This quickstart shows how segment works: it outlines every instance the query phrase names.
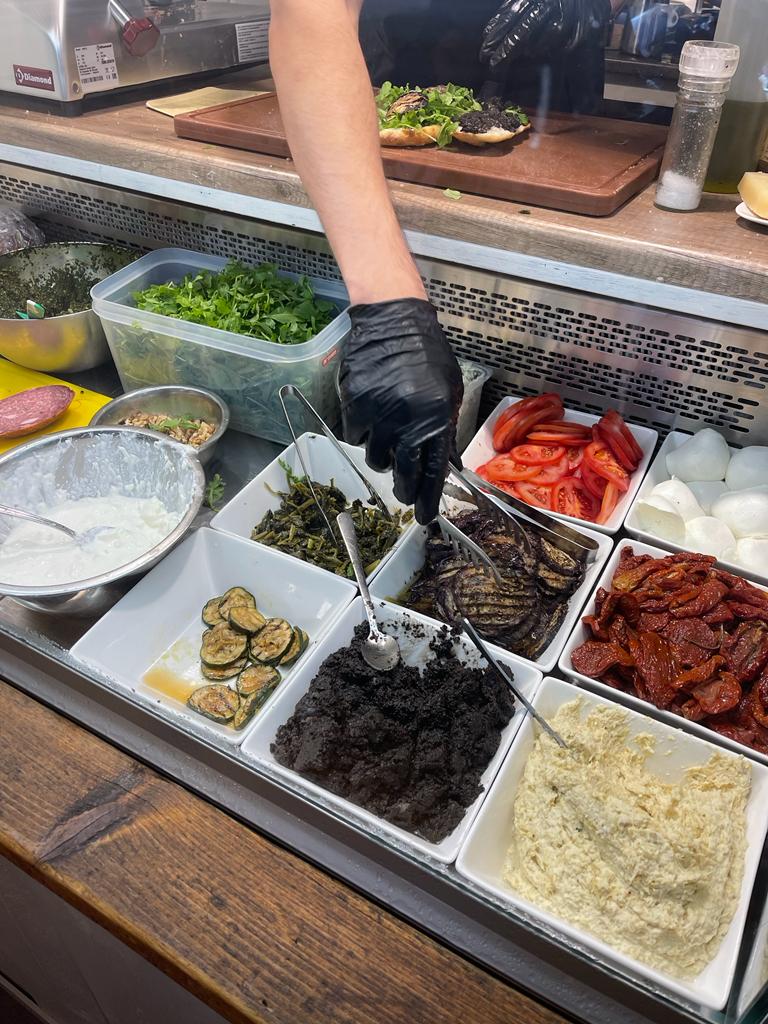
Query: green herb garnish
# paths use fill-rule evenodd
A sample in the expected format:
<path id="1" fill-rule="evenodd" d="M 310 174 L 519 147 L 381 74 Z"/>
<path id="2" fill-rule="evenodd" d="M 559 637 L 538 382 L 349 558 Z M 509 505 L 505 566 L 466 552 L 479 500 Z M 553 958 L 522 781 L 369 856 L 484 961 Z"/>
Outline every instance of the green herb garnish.
<path id="1" fill-rule="evenodd" d="M 280 344 L 299 344 L 314 338 L 339 312 L 332 303 L 315 297 L 310 281 L 304 276 L 295 280 L 278 275 L 275 265 L 265 263 L 257 267 L 249 267 L 232 260 L 222 271 L 216 273 L 208 271 L 189 274 L 180 282 L 155 285 L 133 295 L 136 306 L 142 310 Z"/>
<path id="2" fill-rule="evenodd" d="M 216 512 L 223 496 L 226 486 L 226 484 L 220 474 L 216 473 L 211 477 L 206 486 L 204 500 L 205 505 Z"/>
<path id="3" fill-rule="evenodd" d="M 178 428 L 184 430 L 191 430 L 193 431 L 198 429 L 199 423 L 184 417 L 167 418 L 153 428 L 159 431 L 168 432 Z"/>
<path id="4" fill-rule="evenodd" d="M 474 110 L 482 110 L 481 104 L 475 99 L 471 89 L 449 83 L 444 86 L 421 89 L 408 86 L 395 86 L 389 81 L 382 83 L 376 98 L 376 103 L 380 129 L 438 125 L 441 129 L 436 140 L 438 146 L 443 147 L 449 145 L 459 127 L 459 120 L 462 115 Z M 421 92 L 427 100 L 426 105 L 418 109 L 388 115 L 389 107 L 408 92 Z"/>
<path id="5" fill-rule="evenodd" d="M 444 195 L 448 198 L 453 200 L 457 200 L 461 199 L 462 195 L 460 191 L 454 189 L 446 188 L 444 191 Z"/>

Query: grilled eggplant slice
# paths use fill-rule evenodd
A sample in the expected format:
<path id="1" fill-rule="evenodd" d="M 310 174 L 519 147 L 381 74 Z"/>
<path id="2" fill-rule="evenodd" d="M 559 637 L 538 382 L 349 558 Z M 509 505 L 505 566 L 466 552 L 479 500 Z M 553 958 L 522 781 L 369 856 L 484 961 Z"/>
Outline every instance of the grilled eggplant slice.
<path id="1" fill-rule="evenodd" d="M 231 588 L 222 596 L 219 611 L 224 620 L 228 621 L 230 613 L 234 608 L 239 606 L 256 607 L 256 601 L 252 594 L 241 587 L 237 586 Z"/>
<path id="2" fill-rule="evenodd" d="M 292 640 L 288 648 L 282 657 L 279 663 L 281 667 L 291 667 L 305 651 L 308 642 L 308 638 L 304 632 L 298 627 L 294 627 Z"/>
<path id="3" fill-rule="evenodd" d="M 200 653 L 201 660 L 205 664 L 212 667 L 223 667 L 241 658 L 246 652 L 248 644 L 248 637 L 231 629 L 228 624 L 220 624 L 206 631 L 203 635 Z"/>
<path id="4" fill-rule="evenodd" d="M 240 701 L 237 693 L 224 684 L 213 684 L 198 688 L 188 698 L 187 703 L 190 708 L 200 714 L 218 723 L 225 724 L 231 722 L 238 710 Z"/>
<path id="5" fill-rule="evenodd" d="M 237 632 L 251 636 L 259 632 L 265 624 L 267 620 L 265 616 L 261 614 L 257 608 L 246 605 L 239 605 L 231 609 L 229 616 L 229 624 L 231 628 Z"/>
<path id="6" fill-rule="evenodd" d="M 202 617 L 203 621 L 207 626 L 212 627 L 221 624 L 225 621 L 220 612 L 221 597 L 216 597 L 209 600 L 204 606 L 202 612 Z"/>
<path id="7" fill-rule="evenodd" d="M 270 692 L 280 681 L 280 674 L 273 666 L 250 664 L 240 674 L 237 681 L 237 690 L 241 697 L 247 697 L 266 688 Z"/>
<path id="8" fill-rule="evenodd" d="M 202 674 L 205 678 L 215 682 L 227 680 L 236 676 L 244 669 L 248 662 L 247 657 L 242 657 L 231 663 L 223 666 L 211 666 L 201 662 L 201 670 Z"/>
<path id="9" fill-rule="evenodd" d="M 286 620 L 279 618 L 270 618 L 257 635 L 251 638 L 249 651 L 251 659 L 265 665 L 277 665 L 293 641 L 293 628 Z"/>

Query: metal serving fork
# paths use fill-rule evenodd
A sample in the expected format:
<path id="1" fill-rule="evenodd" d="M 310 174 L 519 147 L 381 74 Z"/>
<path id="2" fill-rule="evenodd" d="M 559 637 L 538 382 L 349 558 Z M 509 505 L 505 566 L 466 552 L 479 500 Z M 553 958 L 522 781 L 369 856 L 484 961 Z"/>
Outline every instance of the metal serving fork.
<path id="1" fill-rule="evenodd" d="M 492 560 L 478 544 L 452 523 L 443 514 L 438 513 L 435 521 L 443 538 L 451 545 L 454 551 L 466 561 L 490 573 L 500 585 L 503 581 L 501 575 Z"/>
<path id="2" fill-rule="evenodd" d="M 471 470 L 459 468 L 451 462 L 450 467 L 451 473 L 471 496 L 477 507 L 488 513 L 501 528 L 526 545 L 529 554 L 534 550 L 528 530 L 537 534 L 570 556 L 588 564 L 595 560 L 599 547 L 597 542 L 576 530 L 517 499 L 480 477 Z M 455 495 L 456 487 L 448 483 L 444 492 L 467 501 L 466 496 Z"/>

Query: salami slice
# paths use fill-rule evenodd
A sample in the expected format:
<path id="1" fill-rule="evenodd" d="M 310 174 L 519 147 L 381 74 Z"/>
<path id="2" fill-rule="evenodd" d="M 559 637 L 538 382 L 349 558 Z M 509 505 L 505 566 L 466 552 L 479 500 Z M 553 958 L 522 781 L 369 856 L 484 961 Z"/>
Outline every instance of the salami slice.
<path id="1" fill-rule="evenodd" d="M 0 400 L 0 438 L 10 438 L 23 436 L 34 432 L 52 423 L 65 413 L 75 396 L 74 390 L 63 385 L 49 385 L 26 390 Z"/>

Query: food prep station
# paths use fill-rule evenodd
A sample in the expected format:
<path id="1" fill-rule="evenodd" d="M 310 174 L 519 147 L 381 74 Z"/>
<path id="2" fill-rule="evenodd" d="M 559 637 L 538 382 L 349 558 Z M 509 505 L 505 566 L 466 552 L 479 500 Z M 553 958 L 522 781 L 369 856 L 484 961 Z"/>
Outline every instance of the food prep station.
<path id="1" fill-rule="evenodd" d="M 553 238 L 575 223 L 546 212 L 519 251 L 468 236 L 504 203 L 439 200 L 431 233 L 415 221 L 410 234 L 429 291 L 458 355 L 484 369 L 472 373 L 461 430 L 465 467 L 477 470 L 493 456 L 493 431 L 500 415 L 520 398 L 556 390 L 565 403 L 567 421 L 591 428 L 610 407 L 620 410 L 642 452 L 628 489 L 601 525 L 563 517 L 596 542 L 596 552 L 551 643 L 532 661 L 496 647 L 525 696 L 548 717 L 575 695 L 591 706 L 629 708 L 631 728 L 657 736 L 656 765 L 673 780 L 717 750 L 746 754 L 753 782 L 747 812 L 747 855 L 739 904 L 717 957 L 692 981 L 672 978 L 512 894 L 501 882 L 512 803 L 537 731 L 518 703 L 481 780 L 485 789 L 446 837 L 433 843 L 311 782 L 275 759 L 271 745 L 330 652 L 347 643 L 364 614 L 354 584 L 254 541 L 249 536 L 286 484 L 285 467 L 302 472 L 275 394 L 280 384 L 298 384 L 324 416 L 334 416 L 336 355 L 347 326 L 344 290 L 328 248 L 309 212 L 270 195 L 274 171 L 262 160 L 264 197 L 232 194 L 238 163 L 219 169 L 228 186 L 203 194 L 165 172 L 114 167 L 96 183 L 82 154 L 68 158 L 56 129 L 34 161 L 8 143 L 0 145 L 2 197 L 30 214 L 52 240 L 106 241 L 131 246 L 137 259 L 94 288 L 92 305 L 104 328 L 113 363 L 56 377 L 101 396 L 160 384 L 206 388 L 225 402 L 230 418 L 205 459 L 208 480 L 217 473 L 227 486 L 216 511 L 200 507 L 182 541 L 138 581 L 124 582 L 98 615 L 53 614 L 0 599 L 0 675 L 87 726 L 363 891 L 487 968 L 583 1021 L 750 1023 L 765 1019 L 765 997 L 750 1005 L 764 980 L 768 756 L 574 671 L 569 656 L 586 637 L 581 616 L 593 613 L 596 590 L 609 587 L 625 545 L 659 559 L 685 546 L 650 537 L 637 524 L 637 506 L 666 475 L 665 454 L 706 422 L 736 447 L 763 443 L 768 435 L 768 413 L 760 406 L 766 378 L 764 289 L 736 259 L 703 259 L 702 281 L 685 280 L 682 268 L 628 275 L 631 259 L 614 271 L 549 257 Z M 306 632 L 308 647 L 242 732 L 195 714 L 182 702 L 141 682 L 172 648 L 176 653 L 175 674 L 185 675 L 202 627 L 199 611 L 208 600 L 240 585 L 252 590 L 258 608 Z M 221 269 L 232 256 L 252 264 L 268 261 L 290 276 L 309 275 L 317 295 L 335 305 L 336 317 L 317 337 L 276 360 L 266 343 L 210 336 L 205 328 L 130 308 L 132 292 L 193 271 Z M 393 604 L 424 562 L 425 531 L 410 523 L 368 579 L 386 629 L 404 618 L 422 630 L 405 657 L 418 664 L 439 622 Z M 308 421 L 300 442 L 312 479 L 365 501 L 366 493 Z M 391 481 L 366 470 L 361 451 L 349 453 L 395 510 Z M 402 209 L 429 191 L 419 186 L 396 186 Z M 602 236 L 589 260 L 597 264 L 622 243 Z M 110 406 L 97 402 L 74 427 L 107 416 Z M 757 260 L 767 237 L 758 230 L 746 236 Z M 179 142 L 181 158 L 193 162 L 195 143 Z M 726 562 L 726 568 L 764 585 L 764 579 Z M 632 202 L 649 217 L 656 215 L 642 195 Z M 463 640 L 459 660 L 473 661 L 473 653 Z M 723 205 L 707 216 L 732 217 Z M 715 284 L 731 270 L 732 284 Z"/>

